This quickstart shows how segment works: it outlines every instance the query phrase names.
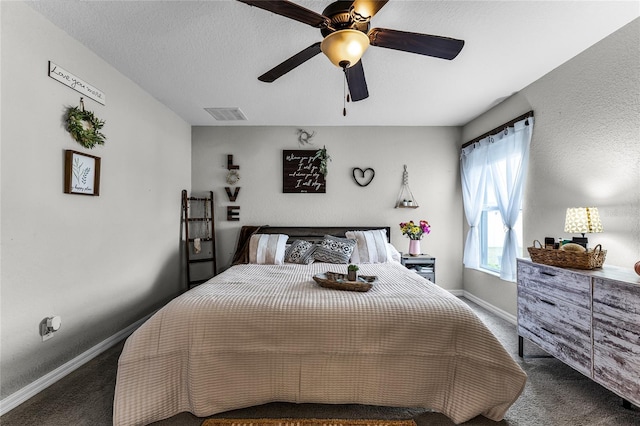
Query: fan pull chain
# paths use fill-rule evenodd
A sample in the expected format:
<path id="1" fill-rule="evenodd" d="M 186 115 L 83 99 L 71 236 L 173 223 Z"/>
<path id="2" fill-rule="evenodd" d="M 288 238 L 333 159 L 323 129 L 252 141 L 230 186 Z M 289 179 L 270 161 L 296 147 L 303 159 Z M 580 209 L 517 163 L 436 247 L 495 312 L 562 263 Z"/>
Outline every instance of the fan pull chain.
<path id="1" fill-rule="evenodd" d="M 343 116 L 347 116 L 346 105 L 347 102 L 348 104 L 350 101 L 350 94 L 347 89 L 347 82 L 346 69 L 344 70 L 345 78 L 343 82 Z M 345 104 L 345 99 L 347 101 L 346 102 Z"/>
<path id="2" fill-rule="evenodd" d="M 345 73 L 345 77 L 343 81 L 343 116 L 346 116 L 347 113 L 346 108 L 346 104 L 345 99 L 348 99 L 348 94 L 346 94 L 346 71 Z"/>

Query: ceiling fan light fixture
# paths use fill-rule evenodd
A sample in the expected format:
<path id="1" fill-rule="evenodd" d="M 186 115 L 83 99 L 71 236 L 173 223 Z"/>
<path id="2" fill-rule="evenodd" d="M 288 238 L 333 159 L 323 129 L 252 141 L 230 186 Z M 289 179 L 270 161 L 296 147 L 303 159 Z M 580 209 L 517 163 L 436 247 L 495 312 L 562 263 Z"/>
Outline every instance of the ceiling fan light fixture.
<path id="1" fill-rule="evenodd" d="M 360 31 L 351 29 L 346 29 L 333 32 L 325 37 L 321 44 L 321 50 L 335 66 L 342 68 L 347 68 L 355 64 L 359 61 L 366 50 L 369 46 L 369 39 L 366 34 Z"/>

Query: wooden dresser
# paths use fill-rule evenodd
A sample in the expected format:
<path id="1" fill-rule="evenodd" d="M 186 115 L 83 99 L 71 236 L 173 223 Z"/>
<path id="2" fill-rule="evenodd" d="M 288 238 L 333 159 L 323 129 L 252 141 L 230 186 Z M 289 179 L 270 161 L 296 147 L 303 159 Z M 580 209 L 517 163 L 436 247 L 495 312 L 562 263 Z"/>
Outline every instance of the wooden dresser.
<path id="1" fill-rule="evenodd" d="M 535 263 L 525 259 L 518 259 L 518 318 L 519 356 L 523 356 L 523 338 L 527 338 L 550 354 L 622 397 L 625 405 L 632 403 L 640 407 L 640 277 L 630 269 L 608 266 L 595 270 L 566 269 Z"/>

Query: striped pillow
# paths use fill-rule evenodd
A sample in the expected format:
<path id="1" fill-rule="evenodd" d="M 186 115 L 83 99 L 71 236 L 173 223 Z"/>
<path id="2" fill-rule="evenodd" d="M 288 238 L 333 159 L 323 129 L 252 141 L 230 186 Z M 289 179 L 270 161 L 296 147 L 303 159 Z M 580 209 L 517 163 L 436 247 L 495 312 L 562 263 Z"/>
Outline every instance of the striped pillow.
<path id="1" fill-rule="evenodd" d="M 335 236 L 325 235 L 323 241 L 317 246 L 313 256 L 316 261 L 328 263 L 344 264 L 348 263 L 354 248 L 356 244 L 356 240 L 336 237 Z"/>
<path id="2" fill-rule="evenodd" d="M 280 265 L 284 263 L 285 247 L 288 239 L 288 235 L 280 234 L 255 234 L 250 237 L 249 256 L 249 263 L 258 264 L 271 264 Z"/>
<path id="3" fill-rule="evenodd" d="M 345 233 L 346 237 L 352 239 L 356 240 L 356 246 L 351 256 L 351 263 L 385 263 L 390 261 L 391 257 L 388 250 L 387 241 L 387 234 L 385 229 L 378 230 L 358 231 L 349 231 Z"/>

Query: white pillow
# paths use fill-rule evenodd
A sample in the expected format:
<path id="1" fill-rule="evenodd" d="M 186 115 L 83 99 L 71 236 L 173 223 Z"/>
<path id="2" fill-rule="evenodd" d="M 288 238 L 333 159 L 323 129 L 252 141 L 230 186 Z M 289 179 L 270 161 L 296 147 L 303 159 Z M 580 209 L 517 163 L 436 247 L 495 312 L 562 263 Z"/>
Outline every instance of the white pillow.
<path id="1" fill-rule="evenodd" d="M 387 243 L 388 254 L 391 260 L 396 262 L 401 263 L 402 257 L 401 253 L 390 243 Z"/>
<path id="2" fill-rule="evenodd" d="M 255 234 L 251 236 L 249 250 L 249 263 L 258 264 L 272 264 L 279 265 L 284 264 L 284 259 L 288 235 L 280 234 Z"/>
<path id="3" fill-rule="evenodd" d="M 356 240 L 356 245 L 351 256 L 351 263 L 385 263 L 390 261 L 391 259 L 387 246 L 387 234 L 385 229 L 378 230 L 358 231 L 347 231 L 344 235 L 348 238 Z"/>

